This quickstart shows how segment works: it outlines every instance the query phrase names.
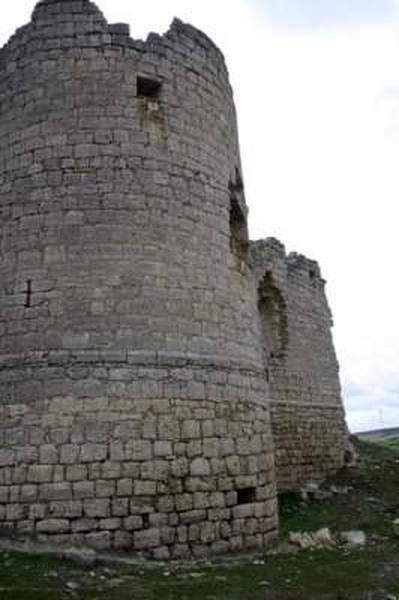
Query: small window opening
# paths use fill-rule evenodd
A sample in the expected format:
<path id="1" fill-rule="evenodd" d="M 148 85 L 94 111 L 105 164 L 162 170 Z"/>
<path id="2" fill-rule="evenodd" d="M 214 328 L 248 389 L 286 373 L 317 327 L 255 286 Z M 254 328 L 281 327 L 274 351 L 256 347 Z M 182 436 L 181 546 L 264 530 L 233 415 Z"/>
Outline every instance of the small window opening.
<path id="1" fill-rule="evenodd" d="M 32 280 L 30 279 L 26 281 L 28 282 L 27 283 L 25 295 L 25 308 L 30 308 L 31 306 L 32 286 Z"/>
<path id="2" fill-rule="evenodd" d="M 152 100 L 156 100 L 160 98 L 162 86 L 161 82 L 151 79 L 139 76 L 137 79 L 137 96 L 143 98 L 147 98 Z"/>
<path id="3" fill-rule="evenodd" d="M 316 274 L 314 270 L 312 269 L 310 270 L 309 271 L 309 276 L 311 280 L 314 280 L 316 276 Z"/>
<path id="4" fill-rule="evenodd" d="M 237 490 L 237 504 L 240 505 L 245 504 L 252 503 L 256 502 L 256 488 L 247 488 L 243 489 Z"/>

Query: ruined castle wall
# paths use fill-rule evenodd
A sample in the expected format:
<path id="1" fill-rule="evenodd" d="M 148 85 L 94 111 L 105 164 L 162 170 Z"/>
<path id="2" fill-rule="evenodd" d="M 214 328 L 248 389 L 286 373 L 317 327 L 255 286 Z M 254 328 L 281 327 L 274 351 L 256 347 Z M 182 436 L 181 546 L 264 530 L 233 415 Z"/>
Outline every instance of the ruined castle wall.
<path id="1" fill-rule="evenodd" d="M 44 0 L 37 5 L 30 24 L 20 29 L 0 53 L 0 523 L 53 540 L 135 550 L 160 558 L 264 546 L 276 533 L 276 512 L 273 452 L 268 399 L 256 321 L 256 296 L 246 259 L 246 218 L 233 99 L 222 55 L 205 35 L 176 20 L 166 36 L 151 35 L 145 44 L 131 39 L 126 25 L 109 26 L 96 6 L 87 0 Z"/>
<path id="2" fill-rule="evenodd" d="M 271 444 L 269 411 L 263 400 L 264 389 L 256 373 L 230 365 L 193 357 L 185 360 L 148 353 L 131 355 L 121 352 L 107 353 L 97 356 L 58 353 L 26 355 L 24 365 L 19 357 L 3 359 L 1 374 L 2 383 L 0 473 L 0 523 L 23 533 L 35 533 L 40 539 L 62 544 L 88 545 L 100 549 L 134 550 L 161 559 L 197 556 L 264 546 L 274 537 L 276 524 L 275 485 Z"/>
<path id="3" fill-rule="evenodd" d="M 0 348 L 4 353 L 42 348 L 103 348 L 153 349 L 225 355 L 257 362 L 252 303 L 247 284 L 230 249 L 230 185 L 240 168 L 233 101 L 222 56 L 206 37 L 176 21 L 165 37 L 151 36 L 147 44 L 134 43 L 128 36 L 114 35 L 96 8 L 87 1 L 40 3 L 33 14 L 33 21 L 13 38 L 2 54 L 0 135 L 2 187 L 1 335 Z M 161 87 L 153 99 L 142 97 L 138 88 L 138 76 L 159 82 Z M 238 298 L 229 292 L 233 286 L 240 290 Z"/>
<path id="4" fill-rule="evenodd" d="M 276 463 L 278 486 L 280 490 L 292 489 L 307 481 L 319 481 L 343 466 L 347 447 L 347 432 L 340 388 L 338 363 L 335 355 L 331 333 L 332 321 L 318 264 L 298 254 L 286 255 L 284 246 L 276 240 L 269 239 L 254 243 L 251 250 L 260 297 L 267 300 L 259 302 L 261 334 L 267 338 L 264 350 L 266 374 L 269 380 L 272 399 L 272 415 L 273 431 L 276 449 Z"/>

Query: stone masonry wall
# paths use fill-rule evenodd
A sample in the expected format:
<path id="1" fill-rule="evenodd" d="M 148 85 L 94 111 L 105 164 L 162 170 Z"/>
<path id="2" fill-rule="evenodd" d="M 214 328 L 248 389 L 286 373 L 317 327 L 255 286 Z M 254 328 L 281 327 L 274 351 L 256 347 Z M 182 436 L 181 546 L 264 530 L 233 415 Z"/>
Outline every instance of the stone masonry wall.
<path id="1" fill-rule="evenodd" d="M 260 548 L 274 539 L 276 524 L 275 486 L 269 412 L 264 403 L 264 390 L 256 373 L 229 363 L 215 364 L 215 358 L 188 357 L 184 360 L 147 353 L 106 352 L 96 355 L 83 351 L 26 355 L 22 365 L 19 357 L 2 358 L 0 374 L 1 383 L 0 524 L 57 543 L 82 544 L 101 549 L 133 550 L 160 559 L 200 556 L 249 548 Z"/>
<path id="2" fill-rule="evenodd" d="M 331 335 L 331 317 L 318 264 L 298 254 L 286 255 L 284 246 L 274 238 L 252 243 L 251 254 L 258 287 L 261 335 L 264 339 L 264 363 L 272 397 L 272 418 L 278 486 L 280 490 L 292 489 L 307 481 L 320 481 L 344 465 L 348 446 L 348 435 L 339 382 L 339 370 Z"/>
<path id="3" fill-rule="evenodd" d="M 31 23 L 17 32 L 0 54 L 0 91 L 1 255 L 0 352 L 14 352 L 52 348 L 118 348 L 216 354 L 258 362 L 253 303 L 244 260 L 239 265 L 230 248 L 230 197 L 240 166 L 234 106 L 222 55 L 204 35 L 176 20 L 165 37 L 151 35 L 146 43 L 132 41 L 123 27 L 108 26 L 98 9 L 87 0 L 39 2 Z M 159 91 L 140 89 L 147 80 L 160 86 Z M 241 193 L 243 219 L 247 211 Z"/>
<path id="4" fill-rule="evenodd" d="M 263 370 L 256 315 L 256 292 L 247 259 L 246 212 L 233 99 L 222 54 L 204 34 L 176 20 L 164 36 L 150 35 L 146 42 L 131 40 L 126 24 L 109 25 L 95 4 L 87 0 L 41 0 L 34 10 L 31 22 L 17 31 L 0 54 L 0 524 L 61 543 L 80 543 L 136 551 L 161 559 L 265 546 L 275 535 L 277 526 L 275 476 L 268 387 Z"/>

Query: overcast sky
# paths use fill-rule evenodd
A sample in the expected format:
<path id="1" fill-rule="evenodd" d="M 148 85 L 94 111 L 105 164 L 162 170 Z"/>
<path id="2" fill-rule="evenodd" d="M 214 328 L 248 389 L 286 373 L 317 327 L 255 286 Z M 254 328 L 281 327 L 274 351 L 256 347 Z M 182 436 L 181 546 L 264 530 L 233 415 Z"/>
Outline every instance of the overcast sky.
<path id="1" fill-rule="evenodd" d="M 97 0 L 109 22 L 130 22 L 133 37 L 144 37 L 151 30 L 163 33 L 176 15 L 202 29 L 212 37 L 225 53 L 236 97 L 247 200 L 250 210 L 250 229 L 252 239 L 274 235 L 285 243 L 289 251 L 296 250 L 320 261 L 335 319 L 334 335 L 339 358 L 349 425 L 353 431 L 384 426 L 399 426 L 399 267 L 398 263 L 399 135 L 399 0 L 144 0 Z M 29 20 L 34 0 L 13 0 L 7 7 L 0 24 L 0 41 L 4 43 L 17 27 Z"/>

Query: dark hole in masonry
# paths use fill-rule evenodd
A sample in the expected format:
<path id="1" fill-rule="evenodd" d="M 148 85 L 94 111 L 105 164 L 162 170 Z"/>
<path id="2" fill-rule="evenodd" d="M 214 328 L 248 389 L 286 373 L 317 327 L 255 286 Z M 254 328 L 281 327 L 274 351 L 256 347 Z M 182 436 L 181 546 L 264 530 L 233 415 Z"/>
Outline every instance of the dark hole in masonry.
<path id="1" fill-rule="evenodd" d="M 230 200 L 230 246 L 233 253 L 241 260 L 246 260 L 248 249 L 248 233 L 247 224 L 240 206 L 234 195 L 231 195 Z"/>
<path id="2" fill-rule="evenodd" d="M 150 518 L 149 514 L 145 513 L 147 514 L 143 514 L 142 519 L 143 517 L 143 527 L 144 529 L 148 529 L 150 526 Z"/>
<path id="3" fill-rule="evenodd" d="M 309 270 L 309 276 L 311 280 L 315 279 L 316 275 L 315 271 L 313 270 Z"/>
<path id="4" fill-rule="evenodd" d="M 237 505 L 252 503 L 256 501 L 256 488 L 246 488 L 238 490 L 237 491 Z"/>
<path id="5" fill-rule="evenodd" d="M 235 180 L 234 187 L 237 192 L 243 192 L 244 190 L 244 186 L 243 181 L 240 170 L 239 171 L 238 167 L 235 167 Z"/>
<path id="6" fill-rule="evenodd" d="M 160 97 L 161 90 L 162 86 L 161 82 L 144 77 L 138 76 L 137 79 L 137 96 L 142 98 L 157 99 Z"/>
<path id="7" fill-rule="evenodd" d="M 242 261 L 246 261 L 248 253 L 249 243 L 248 228 L 246 218 L 242 208 L 244 204 L 244 187 L 241 173 L 238 167 L 235 167 L 234 179 L 229 180 L 230 208 L 230 213 L 229 217 L 230 225 L 230 247 L 234 255 Z"/>
<path id="8" fill-rule="evenodd" d="M 31 307 L 31 303 L 32 287 L 32 280 L 28 278 L 27 283 L 25 301 L 25 308 L 27 308 Z"/>

